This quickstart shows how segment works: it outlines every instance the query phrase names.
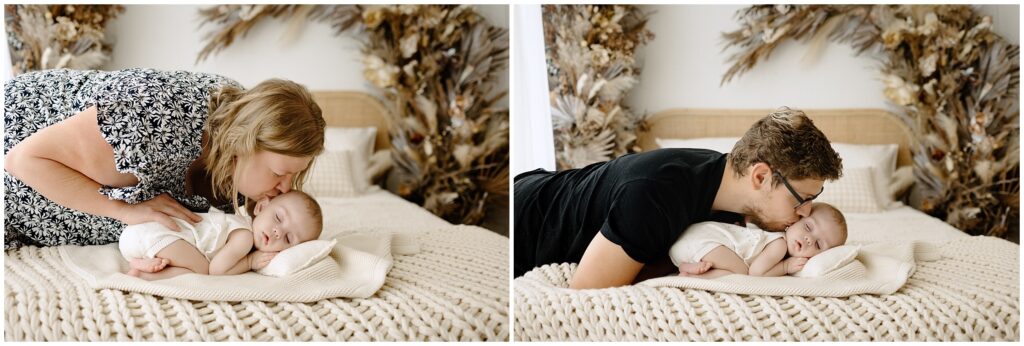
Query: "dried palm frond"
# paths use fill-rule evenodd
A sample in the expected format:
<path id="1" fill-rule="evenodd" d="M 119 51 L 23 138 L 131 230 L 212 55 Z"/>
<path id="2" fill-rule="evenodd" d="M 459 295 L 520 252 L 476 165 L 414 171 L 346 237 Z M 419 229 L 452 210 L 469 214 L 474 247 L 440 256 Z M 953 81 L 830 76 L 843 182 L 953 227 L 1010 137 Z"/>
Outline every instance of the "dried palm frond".
<path id="1" fill-rule="evenodd" d="M 15 74 L 38 70 L 60 68 L 83 69 L 96 69 L 109 61 L 112 48 L 110 43 L 106 42 L 104 30 L 108 22 L 124 11 L 124 7 L 119 5 L 5 5 L 5 22 L 13 70 Z"/>
<path id="2" fill-rule="evenodd" d="M 639 69 L 633 56 L 636 49 L 653 39 L 653 34 L 645 29 L 647 18 L 635 5 L 544 5 L 545 38 L 548 49 L 547 55 L 556 156 L 560 169 L 581 167 L 591 163 L 605 161 L 639 149 L 635 147 L 636 132 L 642 125 L 645 115 L 635 115 L 622 104 L 624 96 L 637 82 Z"/>
<path id="3" fill-rule="evenodd" d="M 1019 231 L 1019 48 L 991 31 L 992 18 L 976 14 L 969 6 L 953 5 L 815 5 L 775 6 L 762 5 L 748 7 L 738 13 L 743 22 L 741 29 L 723 34 L 728 46 L 742 49 L 729 58 L 733 64 L 722 78 L 724 84 L 768 57 L 778 44 L 786 39 L 800 40 L 810 33 L 819 41 L 822 37 L 851 44 L 860 53 L 868 52 L 881 63 L 881 77 L 886 98 L 903 109 L 897 115 L 911 128 L 914 172 L 922 198 L 919 208 L 971 234 L 1006 236 L 1011 229 Z"/>
<path id="4" fill-rule="evenodd" d="M 208 33 L 205 37 L 206 43 L 197 56 L 196 63 L 201 62 L 211 55 L 229 46 L 235 39 L 244 37 L 255 24 L 268 17 L 275 18 L 285 15 L 293 15 L 300 12 L 296 11 L 305 5 L 218 5 L 200 9 L 199 14 L 201 19 L 199 27 L 200 29 L 207 24 L 211 24 L 219 26 L 221 30 Z M 295 31 L 294 27 L 290 31 Z"/>
<path id="5" fill-rule="evenodd" d="M 382 91 L 388 108 L 392 151 L 394 191 L 407 199 L 422 203 L 425 208 L 447 220 L 455 223 L 478 224 L 484 220 L 487 205 L 506 203 L 508 191 L 508 111 L 495 105 L 507 94 L 507 88 L 497 89 L 498 73 L 508 65 L 508 37 L 505 29 L 492 26 L 470 6 L 406 5 L 371 6 L 355 5 L 266 5 L 252 6 L 224 5 L 205 9 L 202 13 L 206 21 L 221 25 L 208 38 L 209 42 L 200 54 L 200 59 L 229 45 L 261 19 L 281 16 L 292 17 L 292 23 L 313 20 L 329 22 L 340 34 L 351 31 L 359 35 L 363 44 L 365 78 Z M 288 32 L 297 30 L 293 24 Z"/>

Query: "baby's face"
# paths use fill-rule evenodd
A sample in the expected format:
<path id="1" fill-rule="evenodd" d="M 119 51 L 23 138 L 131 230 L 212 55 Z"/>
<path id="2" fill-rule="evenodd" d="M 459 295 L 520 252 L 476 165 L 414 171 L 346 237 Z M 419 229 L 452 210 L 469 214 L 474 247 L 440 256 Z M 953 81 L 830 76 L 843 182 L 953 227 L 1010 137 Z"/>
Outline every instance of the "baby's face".
<path id="1" fill-rule="evenodd" d="M 841 228 L 829 211 L 819 207 L 815 207 L 810 215 L 801 219 L 786 229 L 785 236 L 789 255 L 795 257 L 811 257 L 830 248 L 841 245 L 844 241 Z"/>
<path id="2" fill-rule="evenodd" d="M 317 235 L 315 230 L 316 224 L 301 196 L 286 194 L 278 196 L 271 200 L 254 216 L 253 225 L 254 247 L 258 250 L 268 252 L 281 251 L 303 242 L 315 239 Z"/>

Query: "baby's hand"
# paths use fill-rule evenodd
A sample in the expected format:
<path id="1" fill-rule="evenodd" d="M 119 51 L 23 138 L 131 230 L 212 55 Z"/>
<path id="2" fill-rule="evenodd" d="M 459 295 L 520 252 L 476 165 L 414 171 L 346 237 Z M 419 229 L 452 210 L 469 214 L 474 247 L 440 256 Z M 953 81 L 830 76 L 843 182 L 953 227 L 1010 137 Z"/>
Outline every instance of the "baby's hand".
<path id="1" fill-rule="evenodd" d="M 256 250 L 249 255 L 249 262 L 251 270 L 256 270 L 261 269 L 267 266 L 272 259 L 279 253 L 277 252 L 265 252 Z"/>
<path id="2" fill-rule="evenodd" d="M 804 257 L 791 257 L 784 260 L 786 272 L 788 274 L 792 274 L 802 270 L 802 269 L 809 259 Z"/>

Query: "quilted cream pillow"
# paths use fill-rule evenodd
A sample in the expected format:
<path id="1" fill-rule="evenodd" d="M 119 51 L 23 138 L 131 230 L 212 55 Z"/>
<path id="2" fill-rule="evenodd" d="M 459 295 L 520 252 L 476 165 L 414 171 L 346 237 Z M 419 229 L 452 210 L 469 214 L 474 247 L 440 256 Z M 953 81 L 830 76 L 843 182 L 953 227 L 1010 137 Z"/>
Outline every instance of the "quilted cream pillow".
<path id="1" fill-rule="evenodd" d="M 832 147 L 841 156 L 844 175 L 852 168 L 871 168 L 875 197 L 878 199 L 879 206 L 884 210 L 894 206 L 895 202 L 891 192 L 890 185 L 893 181 L 893 177 L 896 167 L 898 148 L 898 144 L 876 144 L 870 145 L 862 144 L 832 143 Z"/>
<path id="2" fill-rule="evenodd" d="M 816 201 L 828 203 L 834 206 L 844 213 L 877 213 L 883 211 L 875 192 L 871 168 L 863 167 L 844 169 L 843 176 L 835 181 L 825 181 L 824 190 Z"/>
<path id="3" fill-rule="evenodd" d="M 365 176 L 365 171 L 357 168 L 355 156 L 360 154 L 350 150 L 326 151 L 319 155 L 310 169 L 306 182 L 302 190 L 314 197 L 355 197 L 363 193 L 368 187 L 368 181 Z"/>

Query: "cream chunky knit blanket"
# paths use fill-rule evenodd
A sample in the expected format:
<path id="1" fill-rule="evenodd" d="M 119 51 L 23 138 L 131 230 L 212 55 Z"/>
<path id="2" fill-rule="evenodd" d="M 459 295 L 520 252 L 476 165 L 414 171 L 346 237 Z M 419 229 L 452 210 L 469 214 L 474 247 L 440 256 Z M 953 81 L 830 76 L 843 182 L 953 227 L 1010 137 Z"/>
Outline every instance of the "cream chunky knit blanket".
<path id="1" fill-rule="evenodd" d="M 100 246 L 64 246 L 59 248 L 61 256 L 68 267 L 87 281 L 91 287 L 100 289 L 109 288 L 175 298 L 198 300 L 218 300 L 235 301 L 258 300 L 272 302 L 314 302 L 322 299 L 339 297 L 358 298 L 369 298 L 382 286 L 393 263 L 392 249 L 400 253 L 402 249 L 415 247 L 413 234 L 403 233 L 395 235 L 377 232 L 373 233 L 344 233 L 333 238 L 338 240 L 329 256 L 296 273 L 282 277 L 271 277 L 252 272 L 236 275 L 222 276 L 189 274 L 163 280 L 147 281 L 124 274 L 128 268 L 128 264 L 122 257 L 116 243 Z M 404 253 L 413 254 L 415 250 Z"/>
<path id="2" fill-rule="evenodd" d="M 918 261 L 912 276 L 893 294 L 870 294 L 868 290 L 841 297 L 823 297 L 790 295 L 772 296 L 771 287 L 751 287 L 746 294 L 720 292 L 724 288 L 738 289 L 733 280 L 716 287 L 704 280 L 705 289 L 671 287 L 671 285 L 693 287 L 701 284 L 679 278 L 658 278 L 633 286 L 595 290 L 566 289 L 576 264 L 559 264 L 540 267 L 514 280 L 515 340 L 634 340 L 715 341 L 751 340 L 792 341 L 818 340 L 1019 340 L 1019 246 L 1004 240 L 990 237 L 968 237 L 942 222 L 907 208 L 880 214 L 847 214 L 850 231 L 850 244 L 868 245 L 881 243 L 927 241 L 938 244 L 940 258 L 933 261 Z M 818 286 L 800 294 L 815 293 L 837 288 Z"/>
<path id="3" fill-rule="evenodd" d="M 821 277 L 796 277 L 792 276 L 772 277 L 761 277 L 745 275 L 729 275 L 710 280 L 692 277 L 670 276 L 652 279 L 639 283 L 643 285 L 701 289 L 720 292 L 781 296 L 792 295 L 805 296 L 844 297 L 856 294 L 892 294 L 902 287 L 915 269 L 915 262 L 935 260 L 939 257 L 938 250 L 930 243 L 916 242 L 918 243 L 873 243 L 862 246 L 854 260 L 833 270 Z"/>
<path id="4" fill-rule="evenodd" d="M 59 247 L 42 248 L 28 247 L 5 252 L 5 306 L 4 337 L 6 341 L 33 340 L 198 340 L 206 341 L 249 340 L 335 341 L 342 340 L 508 340 L 508 239 L 475 226 L 453 226 L 418 207 L 384 191 L 362 197 L 318 199 L 325 213 L 325 234 L 329 236 L 350 232 L 415 233 L 420 252 L 414 255 L 394 257 L 394 263 L 381 288 L 368 298 L 327 298 L 304 303 L 249 300 L 237 302 L 182 299 L 110 289 L 93 289 L 87 281 L 72 271 L 61 258 Z"/>

